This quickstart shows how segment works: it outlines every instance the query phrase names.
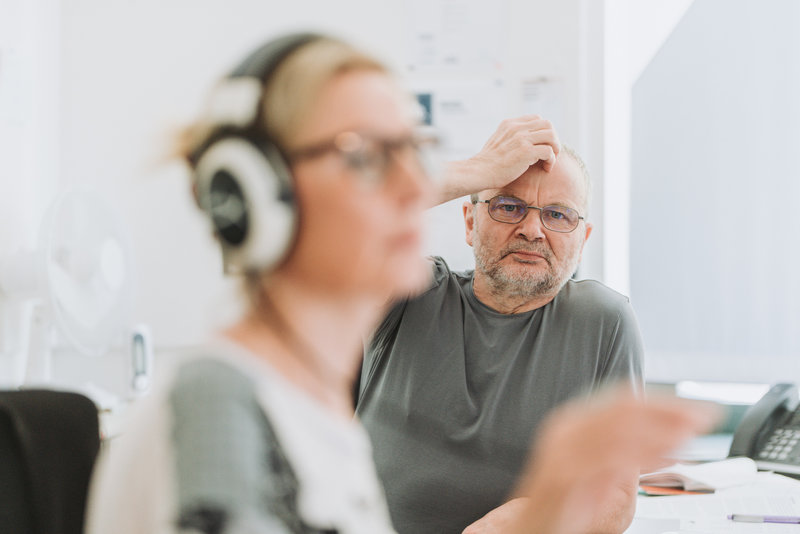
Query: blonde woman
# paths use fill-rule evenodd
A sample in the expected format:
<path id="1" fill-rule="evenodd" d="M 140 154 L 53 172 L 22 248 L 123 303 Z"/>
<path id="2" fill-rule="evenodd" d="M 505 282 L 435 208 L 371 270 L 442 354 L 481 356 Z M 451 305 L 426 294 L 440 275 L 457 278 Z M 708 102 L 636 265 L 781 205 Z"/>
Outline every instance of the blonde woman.
<path id="1" fill-rule="evenodd" d="M 368 436 L 353 415 L 352 388 L 357 375 L 363 338 L 381 317 L 386 303 L 424 289 L 431 268 L 420 254 L 422 211 L 429 205 L 488 187 L 469 162 L 450 166 L 443 185 L 434 189 L 421 162 L 420 150 L 426 141 L 415 134 L 413 107 L 388 70 L 369 55 L 337 39 L 315 35 L 289 35 L 266 44 L 223 80 L 212 94 L 207 115 L 188 131 L 183 155 L 193 171 L 195 193 L 219 237 L 227 271 L 242 273 L 250 304 L 242 319 L 217 335 L 192 359 L 179 365 L 139 407 L 126 431 L 98 466 L 90 498 L 88 529 L 91 534 L 164 533 L 394 533 L 373 464 Z M 601 405 L 568 408 L 548 424 L 519 491 L 530 499 L 508 532 L 574 532 L 593 511 L 584 493 L 602 492 L 606 471 L 624 463 L 650 459 L 705 423 L 705 419 L 676 405 L 645 406 L 623 395 Z M 552 131 L 535 136 L 540 142 L 497 151 L 498 164 L 529 165 L 557 158 L 558 143 Z M 593 440 L 580 431 L 594 431 L 600 421 L 604 427 L 591 454 L 603 462 L 570 457 Z M 578 499 L 585 513 L 562 513 Z M 579 481 L 591 483 L 574 492 Z"/>

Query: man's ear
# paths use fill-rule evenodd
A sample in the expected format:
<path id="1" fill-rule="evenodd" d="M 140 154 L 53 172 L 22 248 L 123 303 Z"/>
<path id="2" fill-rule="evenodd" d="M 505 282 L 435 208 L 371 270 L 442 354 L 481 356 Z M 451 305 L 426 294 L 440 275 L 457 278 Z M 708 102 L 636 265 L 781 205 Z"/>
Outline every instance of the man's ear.
<path id="1" fill-rule="evenodd" d="M 582 254 L 586 241 L 588 241 L 593 229 L 593 225 L 589 222 L 585 223 L 586 228 L 586 232 L 585 234 L 583 243 L 581 245 L 581 249 L 579 259 L 579 263 L 582 259 Z"/>
<path id="2" fill-rule="evenodd" d="M 465 227 L 465 236 L 466 242 L 469 246 L 473 247 L 473 234 L 475 222 L 474 219 L 474 205 L 469 201 L 465 201 L 462 206 L 462 210 L 464 219 Z"/>

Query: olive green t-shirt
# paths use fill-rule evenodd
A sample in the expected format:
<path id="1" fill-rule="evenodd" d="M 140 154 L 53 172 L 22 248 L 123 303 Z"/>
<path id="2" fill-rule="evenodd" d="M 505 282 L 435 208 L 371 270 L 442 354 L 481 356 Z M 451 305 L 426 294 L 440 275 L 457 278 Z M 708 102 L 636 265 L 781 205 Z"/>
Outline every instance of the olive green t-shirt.
<path id="1" fill-rule="evenodd" d="M 396 305 L 378 328 L 365 353 L 357 411 L 372 440 L 378 473 L 385 487 L 393 524 L 400 534 L 460 534 L 465 527 L 507 500 L 528 456 L 531 440 L 538 425 L 549 411 L 570 398 L 589 394 L 610 381 L 628 380 L 637 389 L 641 386 L 643 348 L 635 317 L 628 299 L 598 282 L 570 280 L 549 304 L 526 313 L 503 315 L 481 303 L 473 294 L 473 272 L 451 272 L 442 258 L 433 258 L 433 282 L 424 294 Z"/>

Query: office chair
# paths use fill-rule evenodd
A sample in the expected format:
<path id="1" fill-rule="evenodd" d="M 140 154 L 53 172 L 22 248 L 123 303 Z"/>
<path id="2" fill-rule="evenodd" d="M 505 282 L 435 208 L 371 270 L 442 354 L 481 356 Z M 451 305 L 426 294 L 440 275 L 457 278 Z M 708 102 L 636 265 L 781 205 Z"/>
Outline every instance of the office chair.
<path id="1" fill-rule="evenodd" d="M 77 393 L 47 390 L 23 390 L 19 391 L 0 391 L 0 531 L 15 534 L 82 534 L 87 493 L 91 473 L 100 444 L 97 409 L 91 400 Z"/>

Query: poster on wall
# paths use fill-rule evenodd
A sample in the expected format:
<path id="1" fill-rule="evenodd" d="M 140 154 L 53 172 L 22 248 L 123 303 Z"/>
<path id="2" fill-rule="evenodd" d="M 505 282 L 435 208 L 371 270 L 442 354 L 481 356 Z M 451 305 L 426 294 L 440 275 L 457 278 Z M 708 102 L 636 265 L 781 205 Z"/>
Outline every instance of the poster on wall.
<path id="1" fill-rule="evenodd" d="M 521 80 L 521 113 L 538 115 L 549 120 L 554 126 L 557 132 L 564 127 L 564 99 L 565 89 L 563 81 L 557 78 L 539 77 L 532 79 Z"/>
<path id="2" fill-rule="evenodd" d="M 487 78 L 463 80 L 417 80 L 412 83 L 412 90 L 416 95 L 421 108 L 423 124 L 432 126 L 442 139 L 442 156 L 448 160 L 456 160 L 468 158 L 478 152 L 506 114 L 507 110 L 506 88 L 503 80 Z"/>

